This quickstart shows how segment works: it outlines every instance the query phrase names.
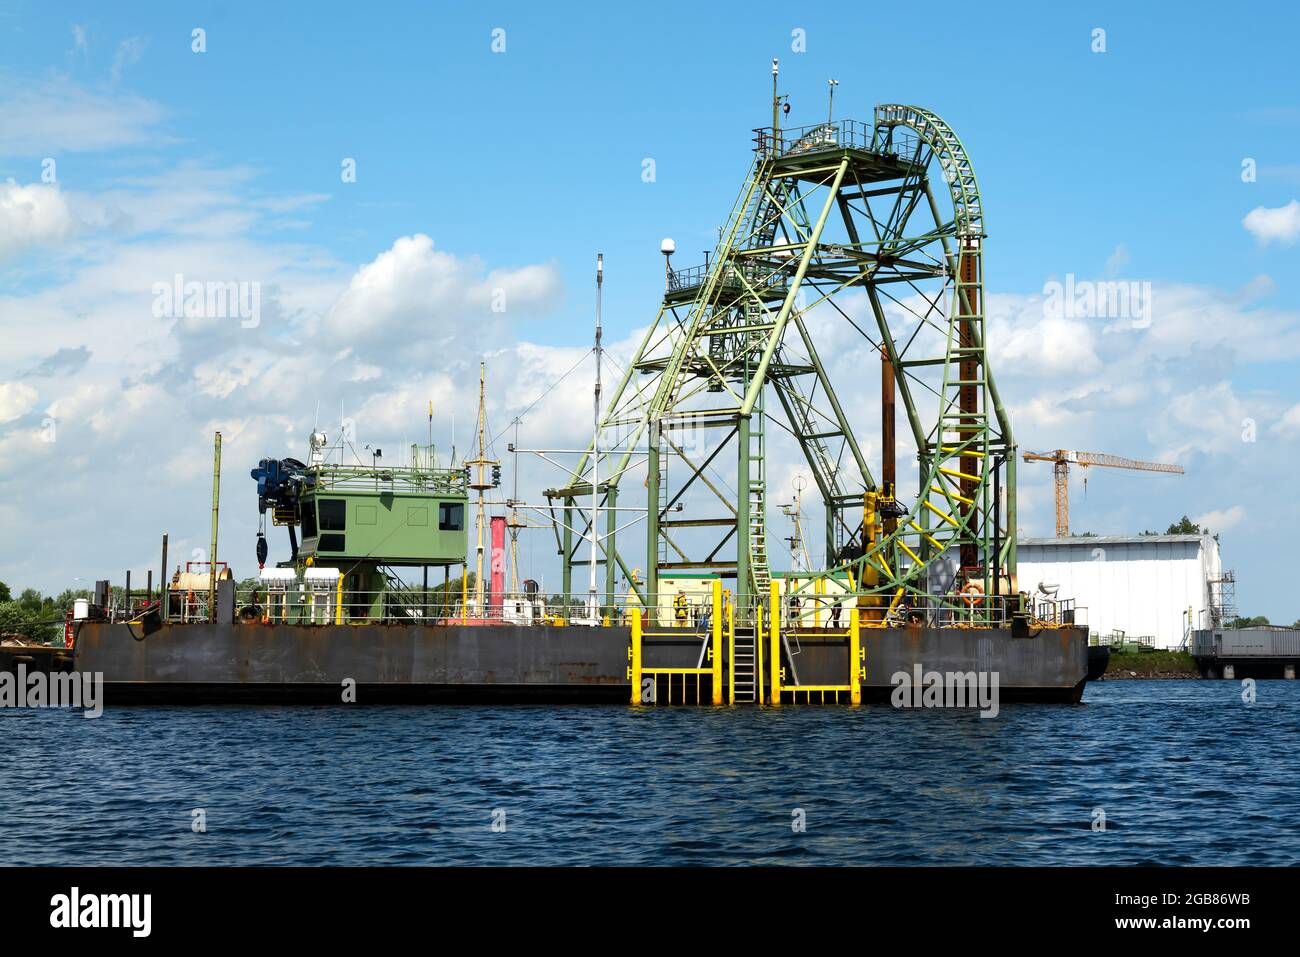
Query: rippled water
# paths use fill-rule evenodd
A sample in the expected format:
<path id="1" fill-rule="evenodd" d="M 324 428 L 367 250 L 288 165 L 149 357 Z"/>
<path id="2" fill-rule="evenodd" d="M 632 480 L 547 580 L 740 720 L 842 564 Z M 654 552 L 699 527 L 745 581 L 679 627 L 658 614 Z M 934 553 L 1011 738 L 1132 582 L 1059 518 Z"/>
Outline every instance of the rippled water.
<path id="1" fill-rule="evenodd" d="M 1300 864 L 1295 808 L 1300 804 L 1300 682 L 1259 682 L 1257 703 L 1243 704 L 1239 682 L 1126 681 L 1091 684 L 1080 706 L 1012 705 L 988 721 L 971 712 L 833 708 L 633 710 L 625 707 L 114 708 L 95 721 L 70 712 L 0 710 L 5 752 L 0 763 L 0 864 L 741 864 Z M 206 808 L 207 834 L 192 833 L 193 808 Z M 1095 808 L 1105 810 L 1107 831 L 1091 829 Z M 791 829 L 796 807 L 805 813 L 806 831 Z M 504 810 L 505 831 L 491 829 L 495 809 Z"/>

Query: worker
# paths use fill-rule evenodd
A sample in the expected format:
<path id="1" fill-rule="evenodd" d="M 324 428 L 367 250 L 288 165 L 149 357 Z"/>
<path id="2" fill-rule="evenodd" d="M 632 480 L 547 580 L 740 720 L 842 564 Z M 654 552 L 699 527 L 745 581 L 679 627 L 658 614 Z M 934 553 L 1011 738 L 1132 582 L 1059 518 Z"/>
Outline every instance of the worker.
<path id="1" fill-rule="evenodd" d="M 686 627 L 688 619 L 688 602 L 683 592 L 679 590 L 673 601 L 675 619 L 677 627 Z"/>
<path id="2" fill-rule="evenodd" d="M 830 616 L 830 627 L 837 630 L 840 626 L 841 610 L 841 603 L 835 600 L 832 605 Z"/>

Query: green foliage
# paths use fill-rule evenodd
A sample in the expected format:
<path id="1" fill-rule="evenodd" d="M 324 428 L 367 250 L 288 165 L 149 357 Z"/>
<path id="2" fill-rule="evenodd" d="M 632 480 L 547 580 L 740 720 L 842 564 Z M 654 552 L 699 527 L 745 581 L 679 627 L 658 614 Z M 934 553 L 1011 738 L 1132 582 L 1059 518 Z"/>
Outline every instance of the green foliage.
<path id="1" fill-rule="evenodd" d="M 1192 520 L 1186 514 L 1178 521 L 1169 525 L 1164 533 L 1152 530 L 1144 530 L 1140 534 L 1144 536 L 1192 534 L 1198 535 L 1202 534 L 1207 535 L 1211 534 L 1215 541 L 1219 541 L 1218 533 L 1211 533 L 1209 529 L 1191 521 Z"/>
<path id="2" fill-rule="evenodd" d="M 0 580 L 0 603 L 6 603 L 11 601 L 11 592 L 9 586 Z"/>
<path id="3" fill-rule="evenodd" d="M 56 639 L 59 633 L 58 625 L 50 622 L 52 617 L 42 611 L 39 599 L 34 610 L 26 606 L 20 601 L 8 601 L 0 604 L 0 635 L 18 635 L 29 641 L 36 642 L 47 642 Z"/>
<path id="4" fill-rule="evenodd" d="M 1112 652 L 1107 669 L 1108 674 L 1125 674 L 1131 670 L 1141 675 L 1193 675 L 1197 673 L 1195 661 L 1190 653 L 1159 649 L 1140 652 L 1124 653 Z"/>
<path id="5" fill-rule="evenodd" d="M 1203 530 L 1199 524 L 1193 523 L 1187 515 L 1184 515 L 1179 522 L 1170 524 L 1165 534 L 1173 535 L 1176 534 L 1202 534 Z M 1208 529 L 1203 531 L 1208 533 Z"/>
<path id="6" fill-rule="evenodd" d="M 1232 620 L 1228 623 L 1227 627 L 1231 629 L 1238 629 L 1262 626 L 1266 626 L 1270 624 L 1269 619 L 1265 616 L 1257 616 L 1253 617 L 1238 617 Z"/>

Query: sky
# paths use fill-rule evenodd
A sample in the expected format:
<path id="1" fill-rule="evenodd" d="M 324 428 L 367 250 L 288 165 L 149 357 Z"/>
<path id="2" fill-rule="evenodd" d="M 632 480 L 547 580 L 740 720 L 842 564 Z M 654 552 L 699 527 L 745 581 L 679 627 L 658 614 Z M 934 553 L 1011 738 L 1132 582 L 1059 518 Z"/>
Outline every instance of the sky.
<path id="1" fill-rule="evenodd" d="M 674 237 L 680 266 L 704 259 L 749 167 L 751 130 L 770 119 L 770 59 L 778 56 L 794 125 L 825 118 L 828 78 L 836 78 L 835 116 L 869 121 L 875 103 L 918 103 L 941 115 L 963 139 L 979 177 L 988 234 L 984 250 L 992 363 L 1022 449 L 1081 449 L 1183 465 L 1183 477 L 1098 470 L 1071 485 L 1072 529 L 1109 535 L 1162 529 L 1185 514 L 1217 531 L 1242 611 L 1290 624 L 1300 607 L 1276 552 L 1300 523 L 1287 475 L 1300 470 L 1300 200 L 1300 92 L 1291 45 L 1300 17 L 1288 4 L 1183 4 L 1177 17 L 1150 3 L 988 4 L 974 17 L 767 3 L 624 5 L 12 3 L 0 17 L 0 581 L 50 592 L 157 567 L 160 534 L 169 532 L 174 556 L 199 556 L 208 536 L 212 431 L 224 433 L 222 557 L 251 575 L 257 514 L 249 469 L 263 456 L 303 455 L 309 429 L 349 419 L 358 444 L 394 449 L 424 437 L 428 401 L 435 402 L 434 442 L 465 447 L 474 415 L 479 361 L 488 363 L 489 422 L 496 437 L 519 415 L 524 445 L 569 448 L 589 435 L 590 373 L 564 375 L 590 350 L 595 252 L 605 254 L 605 339 L 617 358 L 654 317 L 663 281 L 660 239 Z M 1151 290 L 1149 322 L 1127 324 L 1051 311 L 1050 283 L 1129 281 Z M 186 318 L 159 289 L 183 281 L 245 283 L 250 316 Z M 1051 467 L 1021 466 L 1020 534 L 1052 533 Z M 525 532 L 525 559 L 553 564 L 548 531 Z M 537 490 L 555 477 L 529 464 L 520 483 Z M 860 355 L 833 356 L 848 384 Z M 790 460 L 773 464 L 783 483 L 799 470 Z"/>

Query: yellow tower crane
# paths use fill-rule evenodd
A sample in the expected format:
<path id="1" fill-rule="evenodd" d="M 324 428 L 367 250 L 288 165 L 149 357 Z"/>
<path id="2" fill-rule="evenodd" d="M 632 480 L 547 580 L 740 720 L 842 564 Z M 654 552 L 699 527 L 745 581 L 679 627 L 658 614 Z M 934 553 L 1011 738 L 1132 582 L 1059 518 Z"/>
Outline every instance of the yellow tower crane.
<path id="1" fill-rule="evenodd" d="M 1136 460 L 1100 453 L 1063 450 L 1059 449 L 1049 453 L 1039 453 L 1027 452 L 1022 455 L 1025 462 L 1049 461 L 1054 463 L 1056 537 L 1069 537 L 1068 483 L 1070 463 L 1083 468 L 1094 466 L 1183 474 L 1185 469 L 1177 465 Z"/>

